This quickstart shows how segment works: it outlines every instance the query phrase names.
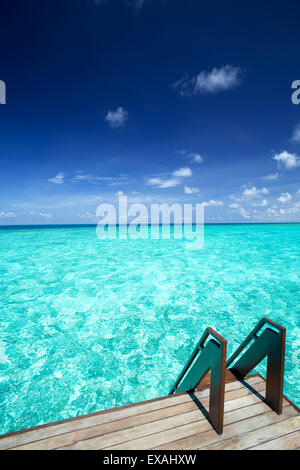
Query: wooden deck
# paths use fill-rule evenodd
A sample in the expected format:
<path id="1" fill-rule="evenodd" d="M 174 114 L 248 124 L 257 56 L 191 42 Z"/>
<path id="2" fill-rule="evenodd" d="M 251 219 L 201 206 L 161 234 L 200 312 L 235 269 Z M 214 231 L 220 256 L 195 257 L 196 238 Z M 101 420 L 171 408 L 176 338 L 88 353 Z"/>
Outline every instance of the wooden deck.
<path id="1" fill-rule="evenodd" d="M 60 449 L 97 450 L 101 449 L 110 450 L 159 449 L 183 450 L 198 449 L 204 450 L 281 449 L 300 449 L 300 412 L 290 401 L 284 399 L 282 415 L 278 415 L 263 402 L 265 387 L 265 380 L 257 374 L 247 378 L 244 382 L 228 379 L 226 384 L 225 401 L 224 430 L 222 435 L 218 435 L 207 420 L 207 409 L 209 397 L 209 389 L 205 388 L 190 394 L 184 393 L 105 411 L 37 427 L 27 430 L 0 436 L 0 449 L 22 450 L 27 449 L 43 450 Z"/>

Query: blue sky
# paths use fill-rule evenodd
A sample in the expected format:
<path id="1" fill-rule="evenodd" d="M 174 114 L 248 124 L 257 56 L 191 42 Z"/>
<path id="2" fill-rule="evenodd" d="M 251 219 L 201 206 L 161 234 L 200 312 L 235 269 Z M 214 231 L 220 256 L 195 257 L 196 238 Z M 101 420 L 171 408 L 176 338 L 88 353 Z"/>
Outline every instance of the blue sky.
<path id="1" fill-rule="evenodd" d="M 206 222 L 279 222 L 300 220 L 300 106 L 292 102 L 292 82 L 300 79 L 299 45 L 300 41 L 299 13 L 300 5 L 297 0 L 265 2 L 178 0 L 70 0 L 66 1 L 2 0 L 0 20 L 0 79 L 6 83 L 6 104 L 0 106 L 0 224 L 94 223 L 97 205 L 102 202 L 115 202 L 120 191 L 133 202 L 206 203 L 205 218 Z"/>

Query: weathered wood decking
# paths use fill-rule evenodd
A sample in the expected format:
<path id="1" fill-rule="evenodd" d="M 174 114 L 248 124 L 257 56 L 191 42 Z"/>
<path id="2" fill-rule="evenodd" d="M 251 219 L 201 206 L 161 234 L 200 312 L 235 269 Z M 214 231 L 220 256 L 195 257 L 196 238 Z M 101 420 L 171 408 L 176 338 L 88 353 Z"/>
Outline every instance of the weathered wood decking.
<path id="1" fill-rule="evenodd" d="M 223 435 L 218 435 L 208 421 L 205 409 L 208 405 L 209 389 L 205 388 L 192 394 L 184 393 L 105 411 L 25 430 L 0 437 L 0 449 L 33 449 L 40 450 L 61 449 L 65 450 L 74 449 L 85 450 L 106 449 L 113 450 L 156 449 L 187 450 L 192 449 L 211 450 L 236 449 L 300 449 L 300 414 L 298 409 L 285 398 L 283 404 L 283 413 L 279 416 L 263 402 L 265 387 L 265 380 L 257 374 L 242 382 L 229 378 L 226 384 L 224 426 Z"/>

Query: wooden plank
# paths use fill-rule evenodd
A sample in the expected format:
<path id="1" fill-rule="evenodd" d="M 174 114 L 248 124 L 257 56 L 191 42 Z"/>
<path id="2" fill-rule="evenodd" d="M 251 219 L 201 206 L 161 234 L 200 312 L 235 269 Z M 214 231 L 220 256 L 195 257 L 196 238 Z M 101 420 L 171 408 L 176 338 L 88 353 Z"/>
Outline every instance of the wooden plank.
<path id="1" fill-rule="evenodd" d="M 284 412 L 282 415 L 278 415 L 273 411 L 269 411 L 261 415 L 242 420 L 232 424 L 228 424 L 228 420 L 224 428 L 223 434 L 220 436 L 215 433 L 214 430 L 210 430 L 201 434 L 197 433 L 195 429 L 190 425 L 179 428 L 171 435 L 165 435 L 157 436 L 156 440 L 152 437 L 153 448 L 162 449 L 181 450 L 185 450 L 201 449 L 212 444 L 222 441 L 226 439 L 231 439 L 235 437 L 261 428 L 277 422 L 283 421 L 290 417 L 297 415 L 297 412 L 290 404 L 284 408 Z"/>
<path id="2" fill-rule="evenodd" d="M 167 432 L 157 432 L 161 430 L 156 427 L 157 423 L 155 423 L 155 434 L 152 429 L 152 435 L 147 435 L 141 438 L 137 438 L 133 433 L 127 434 L 125 443 L 124 441 L 116 445 L 114 445 L 115 440 L 110 442 L 106 449 L 144 449 L 155 448 L 159 445 L 163 444 L 168 441 L 176 439 L 187 433 L 198 434 L 211 430 L 217 438 L 218 436 L 206 419 L 190 424 L 185 421 L 184 425 L 170 428 Z M 240 409 L 232 410 L 225 414 L 225 423 L 233 423 L 237 421 L 268 412 L 269 408 L 266 404 L 260 402 L 254 405 Z"/>
<path id="3" fill-rule="evenodd" d="M 190 415 L 190 412 L 196 411 L 196 419 L 205 419 L 195 403 L 191 399 L 189 402 L 171 407 L 169 407 L 154 411 L 114 421 L 107 423 L 89 427 L 74 431 L 70 433 L 61 434 L 57 436 L 53 436 L 49 438 L 33 442 L 14 448 L 20 450 L 36 450 L 41 449 L 50 450 L 59 447 L 74 444 L 78 441 L 118 431 L 127 430 L 130 432 L 130 428 L 143 424 L 150 423 L 155 426 L 156 421 L 170 417 L 185 414 Z"/>
<path id="4" fill-rule="evenodd" d="M 233 400 L 242 396 L 245 396 L 253 393 L 252 391 L 247 388 L 243 386 L 243 387 L 236 390 L 225 391 L 225 402 L 228 401 Z M 260 392 L 260 395 L 263 396 L 263 392 L 265 391 L 265 382 L 261 382 L 255 385 L 255 391 Z M 202 393 L 200 392 L 196 392 L 195 394 L 198 399 L 199 397 L 198 393 Z"/>
<path id="5" fill-rule="evenodd" d="M 148 440 L 147 449 L 153 445 L 153 437 L 160 436 L 167 431 L 169 435 L 174 431 L 184 429 L 192 425 L 202 424 L 201 430 L 197 432 L 208 437 L 208 433 L 212 432 L 219 440 L 210 445 L 206 448 L 213 448 L 223 443 L 240 439 L 246 440 L 247 434 L 242 430 L 242 437 L 235 436 L 224 441 L 224 434 L 220 437 L 215 433 L 196 405 L 187 394 L 183 394 L 106 411 L 69 421 L 65 421 L 10 436 L 6 439 L 23 437 L 38 431 L 54 431 L 54 435 L 41 439 L 41 433 L 37 433 L 33 442 L 29 440 L 27 444 L 9 447 L 41 449 L 66 448 L 91 448 L 128 449 L 141 447 L 131 447 L 135 441 Z M 226 384 L 225 422 L 226 426 L 255 417 L 259 414 L 264 416 L 269 412 L 269 408 L 253 393 L 237 381 Z M 293 448 L 300 447 L 296 440 L 297 432 L 291 431 L 267 442 L 254 444 L 250 447 L 273 445 L 277 442 L 285 448 L 288 444 Z M 265 388 L 265 383 L 261 377 L 255 376 L 246 381 L 262 395 Z M 208 406 L 209 389 L 194 393 L 203 406 Z M 179 439 L 176 433 L 175 444 L 168 448 L 172 449 L 184 440 L 186 445 L 191 445 L 185 441 L 200 437 L 192 434 L 183 439 Z M 257 438 L 259 428 L 248 432 Z M 70 431 L 64 429 L 66 425 L 74 426 L 74 430 Z M 283 404 L 288 408 L 293 408 L 285 399 Z M 100 424 L 94 424 L 92 420 L 100 420 Z M 174 400 L 180 399 L 178 403 L 172 406 Z M 159 447 L 167 448 L 168 442 Z M 273 423 L 264 426 L 269 428 Z M 142 409 L 144 413 L 138 413 Z M 277 414 L 274 421 L 278 419 Z M 152 432 L 155 426 L 155 433 Z M 151 408 L 156 408 L 152 412 Z"/>
<path id="6" fill-rule="evenodd" d="M 131 428 L 125 432 L 116 433 L 112 434 L 108 437 L 100 438 L 96 437 L 85 444 L 79 442 L 73 445 L 65 447 L 63 448 L 73 449 L 82 448 L 83 445 L 90 446 L 86 448 L 98 448 L 98 449 L 121 442 L 128 441 L 130 431 L 130 439 L 138 438 L 138 436 L 153 433 L 153 429 L 155 428 L 155 432 L 161 431 L 163 429 L 170 429 L 179 426 L 178 421 L 174 420 L 172 421 L 162 423 L 158 421 L 150 426 L 138 427 Z M 243 386 L 243 387 L 237 390 L 230 391 L 225 394 L 228 398 L 237 398 L 249 395 L 252 392 Z M 204 406 L 208 406 L 209 401 L 209 397 L 201 399 L 201 404 Z M 203 415 L 198 411 L 197 419 L 193 419 L 193 421 L 199 421 L 205 419 Z M 266 384 L 262 383 L 258 383 L 257 388 L 264 388 Z M 210 429 L 211 425 L 206 421 L 206 429 Z M 254 396 L 257 402 L 260 398 Z M 187 424 L 189 416 L 185 417 Z M 234 408 L 232 403 L 230 406 Z M 240 406 L 239 402 L 238 406 Z M 226 403 L 225 408 L 226 410 Z"/>
<path id="7" fill-rule="evenodd" d="M 233 450 L 244 450 L 259 444 L 295 431 L 300 430 L 300 416 L 296 416 L 289 419 L 286 419 L 280 422 L 266 426 L 251 432 L 249 432 L 245 435 L 236 437 L 227 441 L 225 440 L 222 442 L 206 447 L 205 450 L 222 450 L 226 449 Z"/>
<path id="8" fill-rule="evenodd" d="M 94 426 L 86 428 L 73 432 L 51 437 L 50 438 L 36 441 L 20 446 L 16 447 L 16 449 L 25 450 L 48 450 L 73 444 L 80 440 L 89 439 L 89 438 L 99 436 L 109 432 L 113 432 L 119 430 L 128 429 L 130 433 L 130 427 L 152 421 L 155 427 L 155 421 L 170 416 L 175 415 L 194 410 L 198 408 L 192 400 L 190 402 L 182 405 L 178 405 L 174 407 L 170 407 L 160 410 L 127 418 L 102 425 Z M 258 405 L 256 413 L 268 410 L 268 407 L 255 396 L 248 395 L 248 396 L 228 402 L 227 403 L 227 411 L 236 409 L 237 417 L 243 412 L 243 408 L 254 404 Z M 198 419 L 200 420 L 205 418 L 199 410 L 198 413 Z"/>
<path id="9" fill-rule="evenodd" d="M 136 439 L 146 436 L 146 440 L 149 447 L 154 432 L 160 432 L 165 431 L 169 432 L 173 429 L 184 425 L 187 423 L 196 423 L 198 427 L 202 430 L 212 429 L 210 424 L 205 418 L 199 419 L 200 411 L 196 411 L 187 413 L 157 421 L 154 423 L 148 423 L 143 425 L 137 426 L 117 432 L 107 434 L 103 436 L 99 436 L 91 439 L 80 441 L 73 445 L 60 448 L 64 450 L 79 450 L 83 449 L 88 450 L 110 448 L 117 444 L 126 442 L 125 446 L 127 450 L 127 440 Z"/>
<path id="10" fill-rule="evenodd" d="M 264 443 L 252 447 L 248 450 L 292 450 L 297 449 L 300 445 L 300 430 L 298 430 L 282 436 L 276 439 L 273 439 Z"/>
<path id="11" fill-rule="evenodd" d="M 106 423 L 136 415 L 146 413 L 180 404 L 191 402 L 189 395 L 184 393 L 180 395 L 175 395 L 171 397 L 165 397 L 158 400 L 145 402 L 115 409 L 84 416 L 77 419 L 67 420 L 50 425 L 42 426 L 22 432 L 14 433 L 7 436 L 3 436 L 0 440 L 0 449 L 6 449 L 15 447 L 67 433 Z M 261 377 L 256 376 L 249 378 L 248 383 L 254 386 L 262 386 L 264 383 Z M 241 382 L 237 381 L 227 385 L 229 391 L 233 391 L 241 389 L 245 389 Z M 209 389 L 196 393 L 197 399 L 203 399 L 209 396 Z"/>
<path id="12" fill-rule="evenodd" d="M 87 427 L 109 422 L 119 419 L 147 412 L 190 401 L 189 395 L 185 393 L 180 395 L 167 398 L 162 398 L 156 401 L 142 402 L 142 404 L 131 405 L 80 417 L 78 419 L 66 420 L 53 424 L 38 427 L 20 432 L 14 433 L 8 436 L 4 435 L 0 440 L 0 449 L 6 449 L 37 440 Z"/>

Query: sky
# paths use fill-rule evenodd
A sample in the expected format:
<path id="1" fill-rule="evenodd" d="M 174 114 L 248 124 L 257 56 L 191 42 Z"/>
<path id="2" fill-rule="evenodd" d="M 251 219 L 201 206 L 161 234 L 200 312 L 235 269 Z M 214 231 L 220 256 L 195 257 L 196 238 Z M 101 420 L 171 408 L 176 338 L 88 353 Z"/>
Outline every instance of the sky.
<path id="1" fill-rule="evenodd" d="M 0 104 L 0 225 L 95 223 L 97 205 L 107 202 L 116 203 L 120 194 L 127 195 L 128 202 L 196 204 L 205 203 L 205 222 L 300 222 L 300 103 L 300 66 L 299 55 L 300 33 L 300 4 L 298 0 L 262 2 L 179 0 L 24 0 L 0 0 L 0 88 L 5 83 L 5 104 Z"/>

